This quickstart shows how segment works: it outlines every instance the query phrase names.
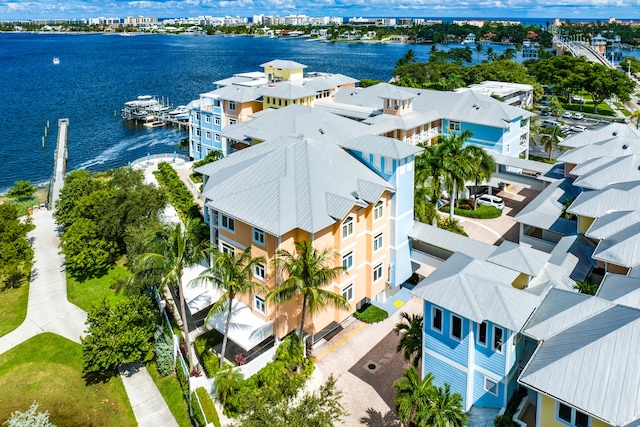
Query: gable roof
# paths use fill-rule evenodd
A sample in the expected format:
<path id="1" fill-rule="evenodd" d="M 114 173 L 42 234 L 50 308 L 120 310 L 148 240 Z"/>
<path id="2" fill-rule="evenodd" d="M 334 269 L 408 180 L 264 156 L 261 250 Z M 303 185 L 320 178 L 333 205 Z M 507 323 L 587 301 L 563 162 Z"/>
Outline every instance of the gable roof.
<path id="1" fill-rule="evenodd" d="M 459 252 L 470 257 L 484 260 L 495 252 L 496 246 L 492 245 L 433 226 L 429 224 L 425 224 L 415 220 L 409 234 L 411 238 L 445 250 L 452 253 Z"/>
<path id="2" fill-rule="evenodd" d="M 263 68 L 269 67 L 283 69 L 298 69 L 303 68 L 301 69 L 307 68 L 307 66 L 291 60 L 280 60 L 276 59 L 259 65 Z"/>
<path id="3" fill-rule="evenodd" d="M 243 86 L 234 84 L 234 85 L 225 86 L 205 94 L 207 97 L 239 102 L 245 102 L 257 100 L 261 96 L 257 91 L 258 88 L 254 86 Z"/>
<path id="4" fill-rule="evenodd" d="M 485 261 L 471 258 L 461 253 L 455 253 L 432 273 L 420 282 L 412 291 L 414 295 L 478 323 L 489 321 L 513 331 L 520 331 L 522 327 L 539 302 L 539 297 L 515 288 L 511 284 L 520 273 Z"/>
<path id="5" fill-rule="evenodd" d="M 585 191 L 579 194 L 567 210 L 567 212 L 577 215 L 593 218 L 598 218 L 613 211 L 634 210 L 638 209 L 638 200 L 640 200 L 640 181 L 634 181 L 611 185 L 601 190 Z"/>
<path id="6" fill-rule="evenodd" d="M 638 420 L 640 412 L 640 370 L 635 356 L 640 353 L 640 310 L 618 305 L 594 315 L 544 341 L 538 348 L 524 369 L 518 381 L 522 384 L 562 402 L 566 402 L 580 411 L 600 419 L 611 425 L 623 426 Z"/>
<path id="7" fill-rule="evenodd" d="M 585 236 L 595 239 L 601 240 L 618 232 L 623 230 L 631 225 L 640 222 L 640 211 L 615 211 L 604 215 L 594 220 L 589 229 L 585 232 Z"/>
<path id="8" fill-rule="evenodd" d="M 577 230 L 576 222 L 561 217 L 564 207 L 564 203 L 568 200 L 573 200 L 580 193 L 580 189 L 573 186 L 571 178 L 552 182 L 537 196 L 530 202 L 514 217 L 515 221 L 543 229 L 553 231 L 562 234 L 575 234 Z"/>
<path id="9" fill-rule="evenodd" d="M 593 254 L 593 258 L 604 262 L 626 267 L 633 267 L 640 264 L 640 222 L 637 222 L 605 238 L 599 242 Z"/>
<path id="10" fill-rule="evenodd" d="M 550 258 L 550 254 L 537 250 L 529 246 L 518 244 L 505 240 L 500 245 L 495 251 L 486 261 L 524 273 L 530 276 L 537 276 L 543 268 L 545 264 Z"/>
<path id="11" fill-rule="evenodd" d="M 584 132 L 574 134 L 566 138 L 559 144 L 561 147 L 574 148 L 588 145 L 617 137 L 620 138 L 636 138 L 640 137 L 640 133 L 626 124 L 618 123 L 612 123 L 594 130 L 590 129 Z"/>
<path id="12" fill-rule="evenodd" d="M 385 191 L 396 191 L 391 185 L 337 145 L 306 138 L 281 137 L 258 144 L 232 154 L 218 161 L 199 167 L 197 171 L 209 177 L 202 195 L 209 200 L 207 206 L 277 236 L 298 228 L 311 233 L 317 232 L 343 219 L 354 206 L 366 207 L 370 204 L 376 202 Z"/>
<path id="13" fill-rule="evenodd" d="M 394 159 L 402 159 L 423 152 L 422 148 L 391 138 L 375 135 L 365 135 L 340 142 L 339 145 L 344 148 L 352 150 L 374 154 Z"/>
<path id="14" fill-rule="evenodd" d="M 618 274 L 607 273 L 604 278 L 596 294 L 597 297 L 610 301 L 614 303 L 640 309 L 640 278 L 626 276 Z"/>
<path id="15" fill-rule="evenodd" d="M 612 158 L 607 156 L 589 161 L 588 167 L 576 171 L 577 167 L 571 171 L 571 175 L 582 175 L 574 181 L 574 185 L 584 188 L 597 190 L 602 189 L 612 184 L 636 181 L 640 180 L 640 155 L 628 155 L 626 156 Z M 589 166 L 596 166 L 592 168 Z"/>
<path id="16" fill-rule="evenodd" d="M 590 144 L 577 147 L 560 155 L 556 161 L 564 163 L 581 164 L 592 159 L 606 156 L 613 157 L 619 157 L 634 154 L 640 154 L 640 137 L 622 137 L 617 136 L 599 141 Z M 584 133 L 590 132 L 586 130 Z"/>
<path id="17" fill-rule="evenodd" d="M 289 100 L 293 100 L 310 97 L 315 97 L 316 91 L 303 84 L 305 82 L 298 82 L 282 81 L 284 82 L 273 83 L 260 87 L 257 92 L 260 95 L 267 96 Z"/>

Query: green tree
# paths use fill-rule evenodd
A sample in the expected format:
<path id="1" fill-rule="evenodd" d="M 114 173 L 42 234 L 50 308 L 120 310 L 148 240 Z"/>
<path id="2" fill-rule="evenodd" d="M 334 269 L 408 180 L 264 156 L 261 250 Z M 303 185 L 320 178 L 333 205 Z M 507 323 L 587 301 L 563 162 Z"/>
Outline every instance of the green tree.
<path id="1" fill-rule="evenodd" d="M 0 205 L 0 280 L 4 282 L 4 287 L 18 287 L 23 282 L 29 271 L 33 257 L 33 251 L 26 234 L 34 228 L 29 218 L 23 222 L 18 217 L 18 211 L 16 207 L 11 204 L 4 203 Z"/>
<path id="2" fill-rule="evenodd" d="M 119 302 L 112 307 L 106 300 L 89 310 L 87 318 L 87 336 L 81 339 L 82 345 L 83 369 L 89 380 L 107 377 L 117 374 L 119 364 L 142 360 L 153 347 L 153 337 L 155 328 L 153 307 L 151 299 L 143 294 Z"/>
<path id="3" fill-rule="evenodd" d="M 167 224 L 161 228 L 152 232 L 146 241 L 146 252 L 138 257 L 135 264 L 134 273 L 131 280 L 138 280 L 156 274 L 161 276 L 159 287 L 169 285 L 178 287 L 180 315 L 182 319 L 182 330 L 188 351 L 191 351 L 191 344 L 188 330 L 184 292 L 183 273 L 186 268 L 207 260 L 209 252 L 209 242 L 200 240 L 197 234 L 201 223 L 197 220 L 188 219 L 183 227 L 181 223 Z M 190 369 L 194 366 L 193 357 L 189 357 Z"/>
<path id="4" fill-rule="evenodd" d="M 480 43 L 476 43 L 477 63 L 478 62 L 479 64 L 480 60 L 480 54 L 482 53 L 483 49 L 483 45 Z"/>
<path id="5" fill-rule="evenodd" d="M 438 427 L 461 427 L 466 426 L 467 416 L 463 409 L 462 396 L 457 393 L 451 393 L 449 384 L 445 383 L 443 387 L 435 387 L 431 390 L 430 397 L 431 403 L 425 408 L 421 408 L 418 414 L 419 425 Z"/>
<path id="6" fill-rule="evenodd" d="M 549 160 L 551 160 L 553 151 L 558 145 L 561 142 L 565 135 L 564 134 L 559 126 L 555 126 L 551 127 L 548 127 L 541 131 L 541 136 L 539 142 L 543 146 L 544 150 L 549 153 Z"/>
<path id="7" fill-rule="evenodd" d="M 266 293 L 266 287 L 252 280 L 257 266 L 266 263 L 264 257 L 251 258 L 251 247 L 247 247 L 242 253 L 236 255 L 234 251 L 214 251 L 211 260 L 211 267 L 203 271 L 195 281 L 200 282 L 210 282 L 217 289 L 223 292 L 211 309 L 206 319 L 227 311 L 225 329 L 220 360 L 220 367 L 223 366 L 233 308 L 233 302 L 237 296 L 253 293 L 257 290 Z"/>
<path id="8" fill-rule="evenodd" d="M 623 101 L 628 100 L 631 93 L 635 87 L 635 83 L 630 80 L 622 73 L 616 70 L 609 69 L 603 65 L 599 64 L 592 64 L 587 74 L 585 81 L 584 89 L 590 93 L 593 99 L 594 107 L 594 113 L 597 113 L 598 105 L 606 99 L 614 95 Z"/>
<path id="9" fill-rule="evenodd" d="M 476 175 L 476 159 L 479 155 L 478 152 L 481 148 L 470 145 L 465 146 L 468 139 L 472 137 L 472 132 L 468 129 L 458 134 L 450 133 L 449 137 L 442 137 L 436 146 L 437 155 L 441 156 L 442 159 L 443 169 L 446 173 L 444 180 L 447 190 L 450 196 L 450 221 L 454 221 L 454 212 L 456 196 L 461 187 L 469 179 Z"/>
<path id="10" fill-rule="evenodd" d="M 31 185 L 30 181 L 18 180 L 14 182 L 14 186 L 10 188 L 7 193 L 7 197 L 14 198 L 23 199 L 31 198 L 36 191 L 35 187 Z"/>
<path id="11" fill-rule="evenodd" d="M 65 255 L 65 266 L 72 275 L 80 277 L 96 277 L 102 275 L 113 261 L 117 252 L 117 245 L 113 242 L 107 241 L 101 238 L 98 227 L 93 221 L 83 218 L 79 218 L 69 226 L 61 237 L 61 243 L 62 251 Z"/>
<path id="12" fill-rule="evenodd" d="M 306 393 L 297 400 L 287 399 L 274 405 L 259 401 L 249 406 L 250 410 L 243 415 L 240 427 L 261 427 L 265 426 L 276 427 L 332 427 L 343 421 L 347 414 L 340 402 L 343 393 L 337 388 L 335 379 L 331 374 L 325 384 L 315 393 Z"/>
<path id="13" fill-rule="evenodd" d="M 296 241 L 295 246 L 295 253 L 291 253 L 286 250 L 280 250 L 273 262 L 278 270 L 285 273 L 286 279 L 275 289 L 267 294 L 266 300 L 281 303 L 288 301 L 299 295 L 303 296 L 299 336 L 299 345 L 302 346 L 304 334 L 304 328 L 307 312 L 312 316 L 329 306 L 346 310 L 350 307 L 348 301 L 342 296 L 324 288 L 341 275 L 345 269 L 341 266 L 335 267 L 335 261 L 338 255 L 336 251 L 327 249 L 320 251 L 316 250 L 311 242 L 303 241 Z"/>
<path id="14" fill-rule="evenodd" d="M 404 371 L 403 376 L 394 382 L 393 386 L 396 393 L 395 402 L 395 409 L 401 421 L 407 426 L 428 425 L 426 424 L 420 424 L 419 414 L 423 413 L 430 405 L 434 387 L 433 383 L 434 377 L 432 373 L 428 373 L 422 380 L 415 366 L 411 365 Z"/>
<path id="15" fill-rule="evenodd" d="M 594 296 L 599 288 L 599 284 L 594 282 L 590 280 L 581 280 L 575 282 L 574 290 L 575 289 L 581 293 Z"/>
<path id="16" fill-rule="evenodd" d="M 228 398 L 240 390 L 242 385 L 243 375 L 239 370 L 230 365 L 223 369 L 222 369 L 217 372 L 215 377 L 214 388 L 216 395 L 222 405 L 226 405 Z"/>
<path id="17" fill-rule="evenodd" d="M 11 427 L 56 427 L 53 423 L 49 421 L 49 411 L 41 412 L 37 412 L 37 408 L 41 405 L 34 401 L 28 410 L 24 412 L 16 411 L 12 413 L 10 418 L 1 425 Z"/>
<path id="18" fill-rule="evenodd" d="M 415 63 L 416 61 L 416 57 L 415 53 L 413 49 L 409 49 L 403 56 L 403 57 L 398 60 L 395 67 L 399 67 L 403 65 Z"/>
<path id="19" fill-rule="evenodd" d="M 640 110 L 636 110 L 631 114 L 630 118 L 631 120 L 635 120 L 636 124 L 636 129 L 640 128 L 639 127 L 640 121 Z"/>
<path id="20" fill-rule="evenodd" d="M 412 364 L 417 367 L 419 366 L 423 349 L 422 346 L 423 324 L 423 316 L 416 314 L 410 315 L 405 312 L 401 312 L 401 321 L 394 326 L 394 333 L 400 337 L 396 350 L 398 352 L 402 352 L 405 361 L 411 361 Z"/>

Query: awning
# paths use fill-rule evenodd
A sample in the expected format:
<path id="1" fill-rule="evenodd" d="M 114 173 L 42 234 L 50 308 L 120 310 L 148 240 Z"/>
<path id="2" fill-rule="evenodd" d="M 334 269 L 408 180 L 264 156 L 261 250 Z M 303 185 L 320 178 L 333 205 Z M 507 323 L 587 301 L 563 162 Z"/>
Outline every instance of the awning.
<path id="1" fill-rule="evenodd" d="M 210 283 L 204 282 L 199 284 L 193 283 L 193 280 L 199 276 L 201 272 L 207 268 L 200 264 L 183 269 L 183 285 L 185 302 L 191 314 L 195 314 L 212 305 L 219 297 L 219 291 L 213 287 Z"/>
<path id="2" fill-rule="evenodd" d="M 253 348 L 261 342 L 273 335 L 273 322 L 267 322 L 253 314 L 251 309 L 244 304 L 238 301 L 234 301 L 232 307 L 232 314 L 228 338 L 245 350 L 248 351 Z M 228 312 L 225 310 L 224 312 L 212 317 L 208 320 L 207 325 L 214 328 L 224 334 L 226 325 L 226 320 Z"/>

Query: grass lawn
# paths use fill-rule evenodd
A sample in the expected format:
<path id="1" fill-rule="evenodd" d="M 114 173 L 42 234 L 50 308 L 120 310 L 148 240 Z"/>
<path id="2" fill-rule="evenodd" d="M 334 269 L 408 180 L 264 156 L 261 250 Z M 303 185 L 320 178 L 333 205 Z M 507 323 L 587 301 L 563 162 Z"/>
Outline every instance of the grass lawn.
<path id="1" fill-rule="evenodd" d="M 593 103 L 588 103 L 588 102 L 582 105 L 575 103 L 570 105 L 563 103 L 563 108 L 567 111 L 589 113 L 593 113 L 594 109 Z M 604 102 L 598 105 L 598 115 L 609 116 L 615 117 L 616 115 L 611 108 L 607 103 Z"/>
<path id="2" fill-rule="evenodd" d="M 8 289 L 0 291 L 0 336 L 5 335 L 18 327 L 25 319 L 27 311 L 29 287 L 29 283 L 27 280 L 26 283 L 16 289 Z"/>
<path id="3" fill-rule="evenodd" d="M 135 426 L 136 421 L 120 377 L 112 378 L 108 383 L 86 386 L 82 373 L 81 346 L 57 335 L 49 333 L 43 333 L 14 348 L 0 356 L 0 420 L 7 420 L 15 410 L 26 411 L 34 400 L 41 404 L 39 411 L 50 411 L 50 421 L 58 427 L 83 426 Z"/>
<path id="4" fill-rule="evenodd" d="M 116 293 L 111 287 L 116 280 L 127 276 L 129 271 L 123 266 L 119 264 L 109 270 L 104 276 L 97 278 L 92 278 L 81 282 L 67 273 L 67 294 L 69 301 L 86 311 L 98 304 L 105 298 L 111 303 L 117 302 L 126 298 L 122 293 Z"/>
<path id="5" fill-rule="evenodd" d="M 165 377 L 163 377 L 157 372 L 155 360 L 146 365 L 148 371 L 155 383 L 176 420 L 181 427 L 191 427 L 192 425 L 187 404 L 183 396 L 181 388 L 175 373 Z"/>

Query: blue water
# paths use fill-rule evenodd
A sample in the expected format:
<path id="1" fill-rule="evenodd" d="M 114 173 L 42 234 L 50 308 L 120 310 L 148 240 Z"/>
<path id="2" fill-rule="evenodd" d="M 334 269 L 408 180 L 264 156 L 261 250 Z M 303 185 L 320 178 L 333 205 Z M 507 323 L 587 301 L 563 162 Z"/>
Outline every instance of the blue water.
<path id="1" fill-rule="evenodd" d="M 172 152 L 187 134 L 176 129 L 135 127 L 119 118 L 119 112 L 125 102 L 144 94 L 167 98 L 174 106 L 188 103 L 200 94 L 214 89 L 212 82 L 239 72 L 261 71 L 259 65 L 273 59 L 291 59 L 307 65 L 306 71 L 338 72 L 357 78 L 390 79 L 395 62 L 410 48 L 416 52 L 418 60 L 427 60 L 430 45 L 339 43 L 328 44 L 317 41 L 293 40 L 272 40 L 265 38 L 150 35 L 130 37 L 112 35 L 6 34 L 0 34 L 0 97 L 3 113 L 0 122 L 0 192 L 5 191 L 15 180 L 23 179 L 38 183 L 45 183 L 52 173 L 58 118 L 69 118 L 69 169 L 84 168 L 95 171 L 121 166 L 148 154 Z M 51 125 L 51 133 L 42 149 L 42 138 L 47 120 Z M 51 63 L 54 56 L 61 58 L 59 66 Z M 496 52 L 501 53 L 506 47 L 494 45 Z M 461 45 L 451 44 L 440 48 L 456 47 Z"/>

